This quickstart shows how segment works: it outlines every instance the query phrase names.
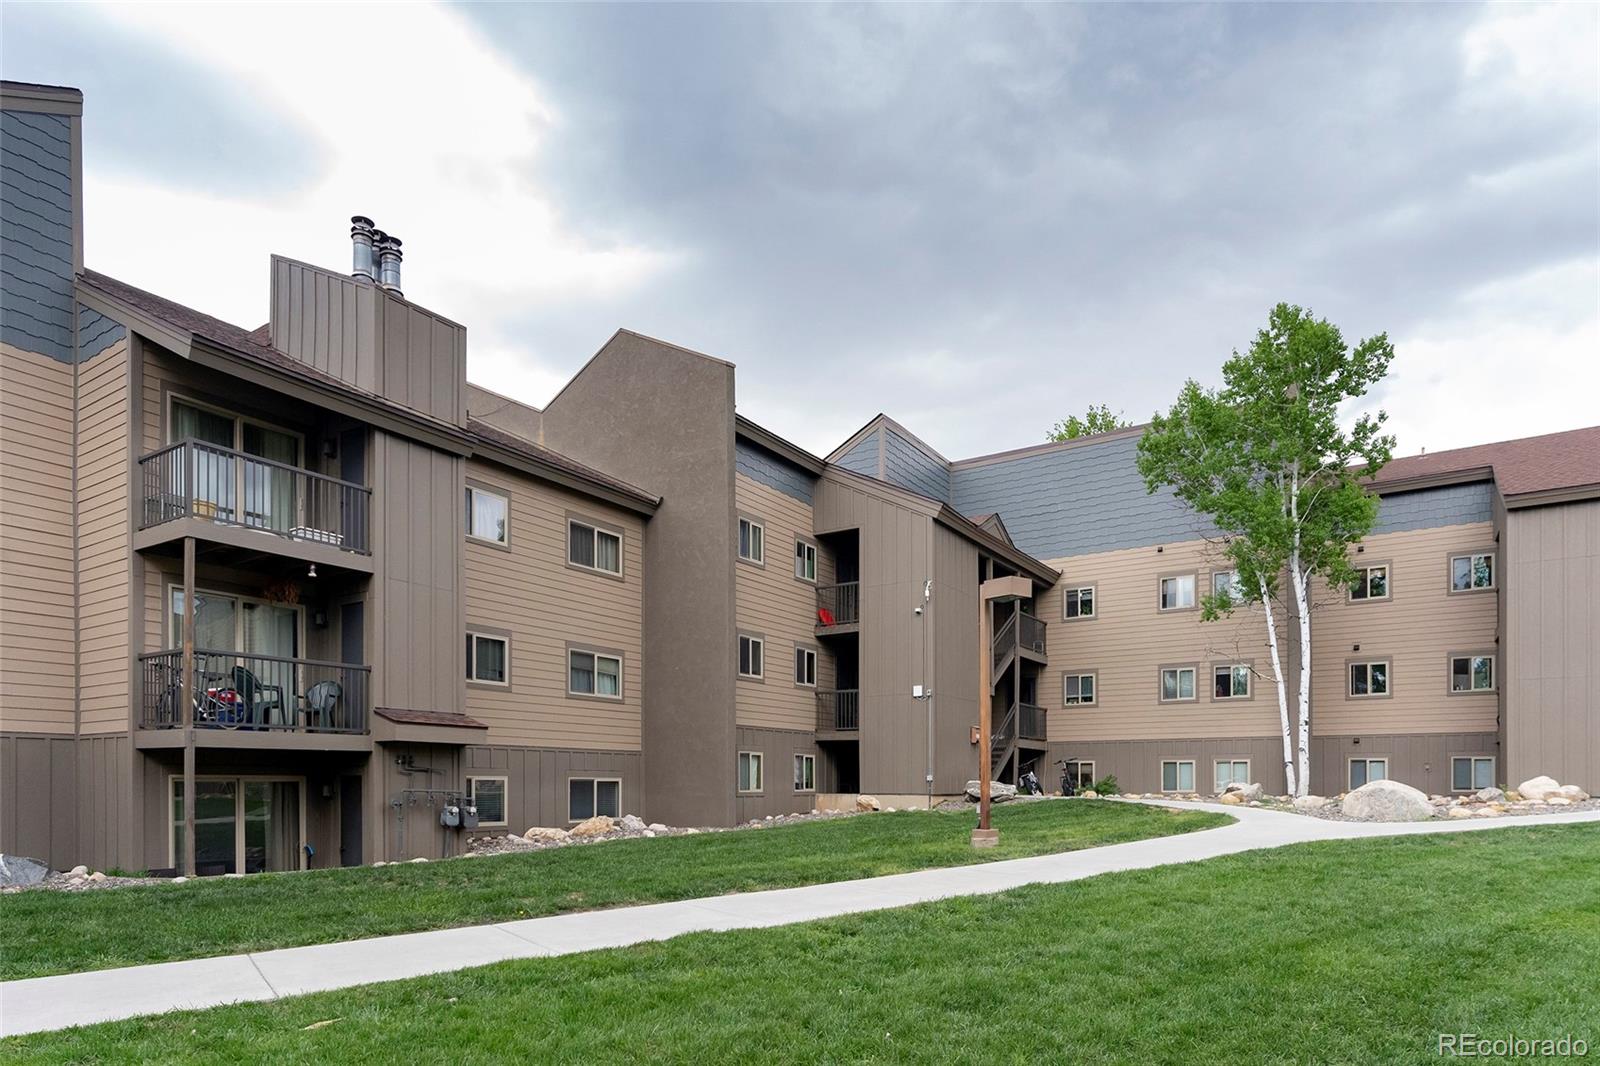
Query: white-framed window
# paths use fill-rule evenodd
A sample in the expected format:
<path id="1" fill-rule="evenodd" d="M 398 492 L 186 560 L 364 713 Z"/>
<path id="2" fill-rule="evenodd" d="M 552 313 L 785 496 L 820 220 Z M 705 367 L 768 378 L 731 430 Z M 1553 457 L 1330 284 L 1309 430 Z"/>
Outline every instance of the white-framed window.
<path id="1" fill-rule="evenodd" d="M 764 677 L 764 640 L 756 636 L 740 634 L 738 638 L 738 673 L 741 678 L 760 679 Z"/>
<path id="2" fill-rule="evenodd" d="M 808 754 L 795 754 L 794 759 L 794 792 L 812 792 L 816 790 L 815 764 L 815 756 Z"/>
<path id="3" fill-rule="evenodd" d="M 1159 609 L 1164 611 L 1194 608 L 1195 604 L 1196 588 L 1194 575 L 1179 575 L 1161 578 L 1159 582 Z"/>
<path id="4" fill-rule="evenodd" d="M 795 683 L 800 686 L 815 687 L 817 683 L 817 653 L 814 649 L 798 646 L 795 649 Z"/>
<path id="5" fill-rule="evenodd" d="M 1451 592 L 1464 592 L 1488 590 L 1495 588 L 1495 554 L 1490 552 L 1453 555 L 1450 560 Z"/>
<path id="6" fill-rule="evenodd" d="M 1069 620 L 1096 617 L 1096 586 L 1089 585 L 1066 589 L 1064 593 L 1064 619 Z"/>
<path id="7" fill-rule="evenodd" d="M 1220 795 L 1229 784 L 1250 784 L 1250 761 L 1245 760 L 1215 760 L 1214 765 L 1214 792 Z"/>
<path id="8" fill-rule="evenodd" d="M 466 780 L 467 798 L 477 810 L 479 827 L 504 826 L 508 824 L 507 801 L 508 780 L 507 776 L 468 776 Z"/>
<path id="9" fill-rule="evenodd" d="M 817 547 L 809 542 L 797 539 L 795 545 L 794 573 L 796 578 L 815 583 L 817 579 Z"/>
<path id="10" fill-rule="evenodd" d="M 509 545 L 509 501 L 506 496 L 469 484 L 466 488 L 466 523 L 467 535 L 471 538 L 501 545 Z"/>
<path id="11" fill-rule="evenodd" d="M 1063 686 L 1062 701 L 1064 706 L 1077 705 L 1093 705 L 1096 701 L 1096 675 L 1092 673 L 1069 673 L 1063 675 Z"/>
<path id="12" fill-rule="evenodd" d="M 1160 700 L 1165 702 L 1196 700 L 1196 669 L 1192 667 L 1167 667 L 1160 670 Z"/>
<path id="13" fill-rule="evenodd" d="M 1452 792 L 1472 792 L 1494 786 L 1496 759 L 1491 756 L 1460 756 L 1451 758 L 1452 774 Z"/>
<path id="14" fill-rule="evenodd" d="M 1373 564 L 1355 568 L 1356 575 L 1349 591 L 1349 600 L 1354 601 L 1382 600 L 1389 598 L 1390 589 L 1388 564 Z"/>
<path id="15" fill-rule="evenodd" d="M 1237 570 L 1230 569 L 1213 571 L 1212 576 L 1213 596 L 1220 597 L 1226 594 L 1230 602 L 1236 604 L 1242 604 L 1245 600 L 1243 587 Z"/>
<path id="16" fill-rule="evenodd" d="M 739 751 L 738 756 L 738 791 L 743 792 L 762 792 L 764 783 L 763 772 L 764 753 L 749 751 Z"/>
<path id="17" fill-rule="evenodd" d="M 1226 664 L 1213 667 L 1214 678 L 1213 698 L 1218 700 L 1235 699 L 1248 699 L 1251 694 L 1251 667 L 1246 664 Z"/>
<path id="18" fill-rule="evenodd" d="M 1191 760 L 1162 760 L 1161 765 L 1162 792 L 1193 792 L 1195 763 Z"/>
<path id="19" fill-rule="evenodd" d="M 1348 669 L 1348 695 L 1352 698 L 1366 698 L 1386 696 L 1390 690 L 1390 663 L 1386 660 L 1375 660 L 1350 663 Z"/>
<path id="20" fill-rule="evenodd" d="M 509 684 L 509 640 L 503 636 L 469 631 L 466 635 L 466 676 L 469 681 L 486 684 L 505 685 Z"/>
<path id="21" fill-rule="evenodd" d="M 738 521 L 738 553 L 739 559 L 758 564 L 764 564 L 764 548 L 765 526 L 749 518 L 740 517 Z"/>
<path id="22" fill-rule="evenodd" d="M 579 822 L 595 816 L 621 817 L 621 782 L 619 778 L 575 777 L 569 779 L 569 822 Z"/>
<path id="23" fill-rule="evenodd" d="M 622 539 L 619 533 L 592 525 L 577 519 L 569 519 L 569 563 L 574 566 L 613 575 L 622 575 Z"/>
<path id="24" fill-rule="evenodd" d="M 1095 760 L 1066 760 L 1064 769 L 1064 773 L 1067 783 L 1076 791 L 1080 792 L 1091 789 L 1096 780 Z"/>
<path id="25" fill-rule="evenodd" d="M 1454 693 L 1491 692 L 1495 690 L 1495 656 L 1487 654 L 1471 654 L 1467 655 L 1452 655 L 1450 660 L 1451 668 L 1450 692 Z"/>
<path id="26" fill-rule="evenodd" d="M 1363 757 L 1349 759 L 1348 779 L 1350 791 L 1373 781 L 1388 779 L 1388 759 L 1384 757 L 1369 758 Z"/>
<path id="27" fill-rule="evenodd" d="M 568 649 L 569 694 L 611 699 L 622 699 L 622 659 L 616 655 L 582 649 Z"/>

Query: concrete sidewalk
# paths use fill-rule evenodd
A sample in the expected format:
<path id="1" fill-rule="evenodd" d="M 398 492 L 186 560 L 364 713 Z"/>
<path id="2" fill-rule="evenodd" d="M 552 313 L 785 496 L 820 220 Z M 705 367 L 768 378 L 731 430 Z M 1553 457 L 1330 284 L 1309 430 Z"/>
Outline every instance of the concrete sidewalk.
<path id="1" fill-rule="evenodd" d="M 1104 873 L 1203 860 L 1240 852 L 1318 840 L 1489 830 L 1511 826 L 1600 823 L 1600 811 L 1487 820 L 1387 824 L 1347 823 L 1238 806 L 1142 801 L 1186 809 L 1214 810 L 1238 819 L 1232 826 L 1053 855 L 787 889 L 738 894 L 228 956 L 0 982 L 0 1036 L 10 1036 L 177 1010 L 264 1000 L 457 970 L 511 959 L 560 955 L 661 940 L 692 932 L 770 927 L 963 896 L 995 893 L 1029 883 L 1063 883 Z"/>

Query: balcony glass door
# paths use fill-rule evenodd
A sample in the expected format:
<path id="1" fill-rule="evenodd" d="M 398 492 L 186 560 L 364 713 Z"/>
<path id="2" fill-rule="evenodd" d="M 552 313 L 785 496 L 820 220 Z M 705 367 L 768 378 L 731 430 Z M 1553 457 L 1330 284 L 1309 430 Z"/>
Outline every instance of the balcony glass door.
<path id="1" fill-rule="evenodd" d="M 246 455 L 244 459 L 208 448 L 200 448 L 179 474 L 179 492 L 184 490 L 192 469 L 197 513 L 286 534 L 298 523 L 295 471 L 301 459 L 301 436 L 192 402 L 174 399 L 171 408 L 171 436 L 173 443 L 187 438 Z"/>
<path id="2" fill-rule="evenodd" d="M 302 783 L 299 779 L 205 778 L 196 780 L 196 865 L 199 875 L 293 870 L 302 868 Z M 171 852 L 175 869 L 183 866 L 184 798 L 183 778 L 173 775 Z"/>
<path id="3" fill-rule="evenodd" d="M 194 480 L 192 495 L 197 513 L 204 517 L 234 518 L 237 474 L 232 456 L 205 449 L 191 449 L 194 453 L 187 462 L 180 464 L 177 480 L 178 491 L 188 494 L 187 480 L 192 476 Z M 235 445 L 235 421 L 231 417 L 176 401 L 172 405 L 172 435 L 175 442 L 188 438 L 231 450 Z"/>
<path id="4" fill-rule="evenodd" d="M 299 439 L 290 434 L 245 422 L 242 428 L 242 452 L 270 462 L 244 461 L 243 495 L 245 524 L 286 534 L 296 525 L 295 482 L 292 468 L 298 460 Z"/>

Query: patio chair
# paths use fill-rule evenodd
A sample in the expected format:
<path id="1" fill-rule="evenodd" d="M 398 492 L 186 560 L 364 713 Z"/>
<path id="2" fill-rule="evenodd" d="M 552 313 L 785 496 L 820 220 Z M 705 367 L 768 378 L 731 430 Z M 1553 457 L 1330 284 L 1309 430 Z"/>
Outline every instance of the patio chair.
<path id="1" fill-rule="evenodd" d="M 250 724 L 260 727 L 270 724 L 273 718 L 271 712 L 276 711 L 278 720 L 282 718 L 285 708 L 282 685 L 267 685 L 258 679 L 251 670 L 242 665 L 236 665 L 232 672 L 233 685 L 250 716 Z"/>
<path id="2" fill-rule="evenodd" d="M 332 729 L 338 727 L 338 714 L 343 694 L 342 686 L 337 681 L 326 680 L 316 683 L 302 698 L 301 709 L 308 729 Z"/>

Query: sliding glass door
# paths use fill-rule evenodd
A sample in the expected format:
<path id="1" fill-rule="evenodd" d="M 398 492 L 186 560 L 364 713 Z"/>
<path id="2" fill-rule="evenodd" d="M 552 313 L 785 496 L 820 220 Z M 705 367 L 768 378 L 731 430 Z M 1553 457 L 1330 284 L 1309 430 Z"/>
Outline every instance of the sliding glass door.
<path id="1" fill-rule="evenodd" d="M 198 448 L 190 466 L 179 471 L 180 488 L 192 472 L 197 511 L 229 521 L 285 533 L 298 524 L 295 474 L 301 459 L 301 436 L 185 400 L 172 399 L 169 435 L 174 443 L 188 438 L 215 448 Z M 216 448 L 244 453 L 241 460 Z"/>
<path id="2" fill-rule="evenodd" d="M 303 868 L 303 780 L 293 779 L 205 777 L 196 780 L 196 865 L 199 875 L 295 870 Z M 184 791 L 182 776 L 171 777 L 172 815 L 171 853 L 175 869 L 183 867 Z"/>

